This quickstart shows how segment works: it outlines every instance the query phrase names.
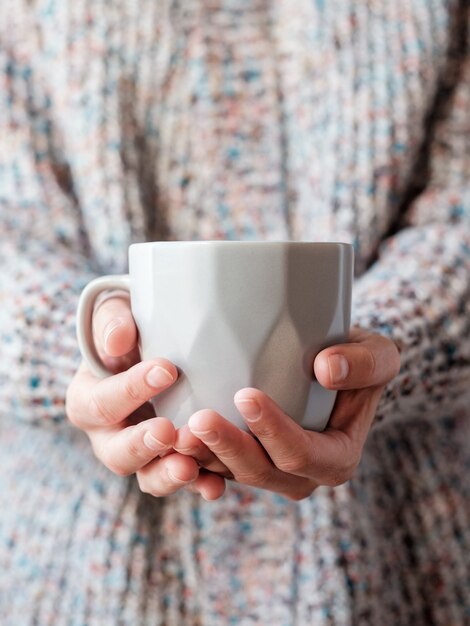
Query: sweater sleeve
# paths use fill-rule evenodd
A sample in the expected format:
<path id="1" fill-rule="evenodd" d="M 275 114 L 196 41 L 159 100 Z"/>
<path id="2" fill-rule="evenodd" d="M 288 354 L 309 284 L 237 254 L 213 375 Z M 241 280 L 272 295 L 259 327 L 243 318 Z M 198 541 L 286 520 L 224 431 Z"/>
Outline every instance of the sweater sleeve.
<path id="1" fill-rule="evenodd" d="M 470 379 L 470 58 L 468 52 L 460 67 L 460 77 L 445 114 L 437 122 L 429 152 L 427 185 L 407 209 L 403 223 L 396 233 L 385 240 L 379 251 L 377 261 L 357 281 L 355 288 L 353 322 L 393 338 L 401 351 L 402 366 L 398 377 L 387 386 L 378 409 L 376 421 L 422 417 L 430 418 L 452 414 L 464 402 Z"/>
<path id="2" fill-rule="evenodd" d="M 8 229 L 3 218 L 0 231 L 0 415 L 8 413 L 28 421 L 48 420 L 61 421 L 64 417 L 64 399 L 66 389 L 79 363 L 79 357 L 75 336 L 75 312 L 78 296 L 81 290 L 94 275 L 88 262 L 65 245 L 54 242 L 25 237 L 13 227 Z M 30 210 L 32 220 L 41 207 L 10 206 L 0 203 L 1 212 L 9 212 Z"/>
<path id="3" fill-rule="evenodd" d="M 87 282 L 96 275 L 87 246 L 87 241 L 68 168 L 62 156 L 59 139 L 51 122 L 50 103 L 28 62 L 9 53 L 6 47 L 0 46 L 0 191 L 0 415 L 12 414 L 19 419 L 42 424 L 60 422 L 65 418 L 64 399 L 67 386 L 79 363 L 79 355 L 75 335 L 75 312 L 79 293 Z"/>

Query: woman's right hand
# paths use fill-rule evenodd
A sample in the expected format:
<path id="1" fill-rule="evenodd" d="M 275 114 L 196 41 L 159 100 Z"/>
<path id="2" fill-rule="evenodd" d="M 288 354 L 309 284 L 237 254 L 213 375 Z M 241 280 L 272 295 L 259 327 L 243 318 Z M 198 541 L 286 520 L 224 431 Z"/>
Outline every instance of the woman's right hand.
<path id="1" fill-rule="evenodd" d="M 175 382 L 178 375 L 176 366 L 164 358 L 157 358 L 151 361 L 141 362 L 137 345 L 137 330 L 131 313 L 129 297 L 121 292 L 114 297 L 105 299 L 95 307 L 93 318 L 93 333 L 96 349 L 105 366 L 114 374 L 104 379 L 95 376 L 83 361 L 67 390 L 66 401 L 67 415 L 72 424 L 88 435 L 96 457 L 109 469 L 122 477 L 135 473 L 141 490 L 156 496 L 166 496 L 184 487 L 200 493 L 207 500 L 217 499 L 223 494 L 225 486 L 224 477 L 202 469 L 200 465 L 211 464 L 214 456 L 203 443 L 196 440 L 195 458 L 174 451 L 177 434 L 172 422 L 164 417 L 156 417 L 149 400 Z"/>

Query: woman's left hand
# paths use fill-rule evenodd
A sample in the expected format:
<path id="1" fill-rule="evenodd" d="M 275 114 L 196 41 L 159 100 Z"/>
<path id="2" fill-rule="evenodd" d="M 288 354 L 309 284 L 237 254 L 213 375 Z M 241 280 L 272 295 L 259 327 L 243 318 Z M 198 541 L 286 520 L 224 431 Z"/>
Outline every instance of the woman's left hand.
<path id="1" fill-rule="evenodd" d="M 237 392 L 234 399 L 237 407 L 254 437 L 233 425 L 213 410 L 200 410 L 191 416 L 188 426 L 192 434 L 210 449 L 205 468 L 210 471 L 232 476 L 237 482 L 279 493 L 293 500 L 299 500 L 309 496 L 318 485 L 338 486 L 351 478 L 360 460 L 364 445 L 385 385 L 397 375 L 400 367 L 400 357 L 396 345 L 385 337 L 356 328 L 351 331 L 350 343 L 331 346 L 316 355 L 313 367 L 316 378 L 323 387 L 339 391 L 330 421 L 323 433 L 305 430 L 284 413 L 274 401 L 258 389 L 245 388 Z M 192 435 L 186 429 L 185 438 Z"/>

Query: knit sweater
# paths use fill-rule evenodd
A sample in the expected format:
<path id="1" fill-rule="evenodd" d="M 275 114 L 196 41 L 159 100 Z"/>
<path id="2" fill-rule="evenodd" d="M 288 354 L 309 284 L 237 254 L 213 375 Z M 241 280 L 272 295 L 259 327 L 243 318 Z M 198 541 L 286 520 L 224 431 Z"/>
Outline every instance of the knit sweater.
<path id="1" fill-rule="evenodd" d="M 467 0 L 3 0 L 0 4 L 0 556 L 0 623 L 4 626 L 205 626 L 271 624 L 278 626 L 463 626 L 470 623 L 470 415 L 467 390 L 470 379 L 470 11 Z M 75 337 L 75 313 L 79 292 L 93 276 L 127 271 L 127 246 L 135 241 L 193 239 L 351 241 L 356 253 L 353 323 L 391 337 L 401 347 L 402 369 L 385 390 L 358 471 L 350 482 L 334 489 L 321 487 L 301 503 L 232 483 L 223 498 L 211 504 L 186 491 L 160 500 L 141 493 L 134 477 L 116 477 L 94 457 L 87 436 L 67 422 L 64 395 L 80 360 Z"/>

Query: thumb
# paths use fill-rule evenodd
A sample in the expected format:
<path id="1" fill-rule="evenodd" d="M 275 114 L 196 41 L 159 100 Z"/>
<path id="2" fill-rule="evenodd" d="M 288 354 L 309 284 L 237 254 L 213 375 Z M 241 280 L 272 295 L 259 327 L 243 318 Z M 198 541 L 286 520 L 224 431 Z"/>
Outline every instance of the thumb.
<path id="1" fill-rule="evenodd" d="M 94 342 L 99 356 L 107 369 L 114 373 L 123 371 L 141 360 L 137 345 L 138 333 L 131 311 L 129 296 L 126 292 L 118 292 L 112 291 L 96 304 L 93 314 L 92 325 Z"/>
<path id="2" fill-rule="evenodd" d="M 357 340 L 346 344 L 338 344 L 325 349 L 316 356 L 313 366 L 316 379 L 323 386 L 330 389 L 358 389 L 385 385 L 398 374 L 400 367 L 400 355 L 396 344 L 389 339 L 380 335 L 361 331 L 352 331 L 351 337 Z"/>

